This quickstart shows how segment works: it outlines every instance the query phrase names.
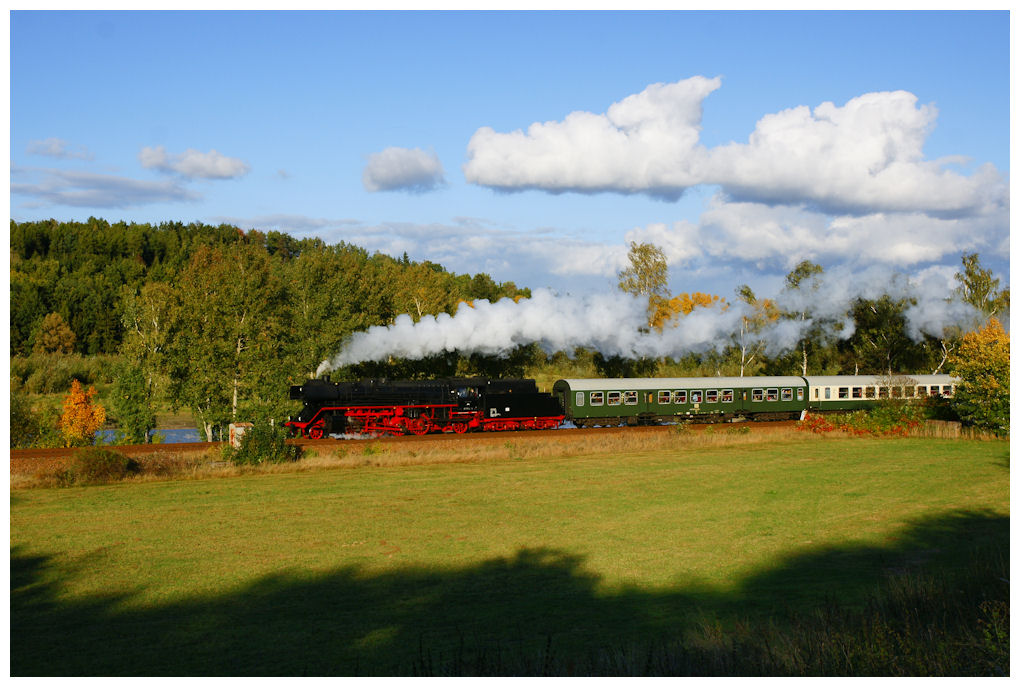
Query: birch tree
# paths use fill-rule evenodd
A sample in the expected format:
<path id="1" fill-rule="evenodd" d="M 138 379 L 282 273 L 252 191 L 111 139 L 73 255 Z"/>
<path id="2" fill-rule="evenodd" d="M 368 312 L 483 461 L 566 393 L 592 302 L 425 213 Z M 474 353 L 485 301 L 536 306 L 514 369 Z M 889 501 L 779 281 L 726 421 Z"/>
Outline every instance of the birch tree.
<path id="1" fill-rule="evenodd" d="M 992 271 L 982 268 L 978 253 L 962 255 L 962 271 L 956 274 L 955 278 L 959 285 L 956 290 L 963 301 L 972 305 L 989 318 L 999 315 L 1009 310 L 1009 289 L 998 290 L 1000 280 L 992 276 Z"/>
<path id="2" fill-rule="evenodd" d="M 650 327 L 661 304 L 668 299 L 668 269 L 664 252 L 654 244 L 630 242 L 628 255 L 629 265 L 618 273 L 618 286 L 620 290 L 638 296 L 645 296 L 648 300 L 648 319 Z"/>
<path id="3" fill-rule="evenodd" d="M 216 430 L 231 422 L 250 419 L 250 415 L 241 418 L 241 411 L 262 413 L 281 405 L 285 385 L 285 355 L 290 338 L 288 294 L 278 268 L 274 270 L 272 260 L 263 247 L 241 243 L 227 248 L 200 247 L 183 273 L 178 287 L 181 305 L 180 323 L 171 347 L 171 394 L 175 401 L 190 408 L 207 440 L 212 441 Z"/>
<path id="4" fill-rule="evenodd" d="M 804 289 L 815 291 L 820 287 L 817 277 L 823 273 L 823 269 L 820 265 L 804 260 L 795 267 L 786 277 L 786 288 L 791 291 L 800 291 Z M 805 331 L 804 336 L 799 343 L 801 355 L 801 374 L 805 377 L 808 373 L 808 349 L 820 344 L 824 335 L 821 327 L 816 324 Z M 814 313 L 806 306 L 788 314 L 788 316 L 803 322 L 812 317 Z"/>
<path id="5" fill-rule="evenodd" d="M 771 299 L 758 299 L 751 288 L 747 285 L 742 285 L 736 291 L 738 299 L 749 306 L 750 313 L 742 317 L 739 331 L 734 336 L 734 342 L 739 353 L 739 376 L 743 377 L 748 372 L 752 373 L 760 367 L 763 362 L 762 358 L 767 344 L 762 333 L 768 325 L 779 318 L 779 310 Z"/>

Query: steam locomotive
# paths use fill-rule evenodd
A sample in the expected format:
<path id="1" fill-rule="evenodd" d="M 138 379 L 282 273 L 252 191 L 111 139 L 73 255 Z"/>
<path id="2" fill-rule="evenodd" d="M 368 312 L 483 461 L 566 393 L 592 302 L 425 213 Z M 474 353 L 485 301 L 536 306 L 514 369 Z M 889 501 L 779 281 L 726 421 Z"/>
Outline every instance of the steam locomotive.
<path id="1" fill-rule="evenodd" d="M 563 423 L 564 415 L 561 405 L 552 395 L 539 392 L 534 379 L 455 378 L 420 381 L 394 381 L 383 379 L 367 379 L 355 382 L 332 382 L 327 376 L 290 387 L 290 399 L 304 401 L 304 406 L 297 418 L 286 422 L 291 431 L 315 439 L 334 434 L 361 433 L 423 435 L 432 432 L 504 431 L 523 429 L 552 429 Z"/>
<path id="2" fill-rule="evenodd" d="M 663 378 L 639 379 L 559 379 L 553 386 L 553 394 L 540 392 L 534 379 L 453 378 L 423 381 L 368 379 L 355 382 L 332 382 L 328 376 L 290 387 L 290 399 L 305 402 L 299 416 L 285 423 L 293 433 L 314 439 L 351 433 L 423 435 L 432 432 L 502 431 L 556 428 L 568 420 L 578 427 L 653 424 L 668 422 L 712 422 L 799 419 L 807 412 L 842 412 L 866 408 L 887 399 L 949 398 L 954 395 L 958 380 L 948 375 L 855 376 Z"/>

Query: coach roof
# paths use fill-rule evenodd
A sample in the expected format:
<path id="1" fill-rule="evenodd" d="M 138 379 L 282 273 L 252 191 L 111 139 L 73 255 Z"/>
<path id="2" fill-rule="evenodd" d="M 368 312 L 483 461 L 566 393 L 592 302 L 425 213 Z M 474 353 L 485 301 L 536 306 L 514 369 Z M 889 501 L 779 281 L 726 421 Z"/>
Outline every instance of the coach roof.
<path id="1" fill-rule="evenodd" d="M 958 383 L 958 379 L 949 375 L 940 374 L 936 375 L 920 374 L 896 374 L 891 376 L 887 375 L 851 375 L 829 376 L 807 376 L 806 380 L 810 386 L 873 386 L 896 385 L 908 385 L 912 384 L 923 385 L 946 385 Z"/>
<path id="2" fill-rule="evenodd" d="M 762 377 L 713 377 L 691 378 L 668 378 L 562 379 L 555 382 L 554 389 L 562 389 L 565 385 L 574 391 L 625 390 L 705 389 L 788 387 L 801 387 L 806 386 L 804 378 L 793 376 L 764 376 Z"/>

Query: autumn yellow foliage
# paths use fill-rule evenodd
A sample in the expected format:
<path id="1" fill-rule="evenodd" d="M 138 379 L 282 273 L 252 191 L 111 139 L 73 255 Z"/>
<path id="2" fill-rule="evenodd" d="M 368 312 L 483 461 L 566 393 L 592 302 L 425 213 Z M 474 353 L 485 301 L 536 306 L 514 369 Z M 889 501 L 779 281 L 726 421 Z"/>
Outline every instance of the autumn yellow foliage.
<path id="1" fill-rule="evenodd" d="M 697 307 L 709 308 L 718 305 L 724 309 L 726 306 L 725 300 L 718 296 L 699 292 L 692 293 L 682 293 L 668 300 L 656 298 L 650 304 L 652 310 L 649 325 L 661 331 L 667 323 L 679 316 L 687 316 Z"/>
<path id="2" fill-rule="evenodd" d="M 957 351 L 948 359 L 953 371 L 961 380 L 954 401 L 957 412 L 965 422 L 1001 433 L 1009 433 L 1009 337 L 998 320 L 992 317 L 984 327 L 964 335 Z"/>
<path id="3" fill-rule="evenodd" d="M 96 392 L 95 387 L 89 387 L 87 393 L 76 378 L 72 383 L 70 390 L 63 402 L 63 409 L 59 425 L 66 447 L 92 444 L 95 432 L 102 426 L 106 418 L 105 408 L 94 400 Z"/>

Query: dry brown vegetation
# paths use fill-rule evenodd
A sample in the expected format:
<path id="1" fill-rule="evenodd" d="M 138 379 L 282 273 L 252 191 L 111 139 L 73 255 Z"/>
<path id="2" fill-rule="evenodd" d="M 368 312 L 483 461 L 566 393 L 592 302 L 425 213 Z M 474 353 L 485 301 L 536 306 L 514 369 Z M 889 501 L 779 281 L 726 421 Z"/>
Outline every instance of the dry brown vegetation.
<path id="1" fill-rule="evenodd" d="M 776 428 L 769 432 L 753 432 L 747 427 L 725 429 L 704 428 L 679 432 L 672 428 L 648 428 L 660 430 L 597 430 L 545 432 L 520 432 L 477 435 L 466 437 L 407 437 L 371 440 L 331 440 L 305 444 L 301 459 L 292 463 L 255 466 L 236 466 L 224 460 L 219 444 L 198 452 L 189 447 L 176 453 L 170 444 L 150 453 L 130 452 L 142 470 L 125 481 L 217 478 L 256 473 L 288 473 L 320 470 L 455 463 L 470 463 L 650 451 L 684 447 L 735 445 L 787 440 L 819 440 L 785 428 Z M 17 457 L 12 451 L 11 470 L 11 488 L 59 487 L 71 456 Z"/>
<path id="2" fill-rule="evenodd" d="M 797 431 L 793 423 L 774 423 L 766 425 L 736 425 L 682 426 L 581 430 L 561 430 L 553 432 L 514 432 L 456 437 L 441 435 L 358 440 L 327 440 L 303 443 L 302 458 L 292 463 L 240 466 L 224 460 L 222 446 L 214 445 L 199 451 L 189 444 L 175 452 L 173 445 L 164 445 L 149 453 L 141 453 L 132 446 L 129 454 L 141 465 L 141 471 L 125 479 L 128 483 L 176 479 L 209 479 L 259 473 L 273 474 L 356 468 L 460 463 L 475 463 L 648 452 L 677 449 L 736 447 L 779 442 L 844 441 L 853 440 L 840 432 L 820 435 Z M 17 457 L 28 452 L 11 452 L 11 487 L 16 489 L 53 487 L 65 485 L 63 474 L 69 462 L 69 455 L 42 457 Z M 912 437 L 930 438 L 993 439 L 992 435 L 971 430 L 961 430 L 959 424 L 930 421 L 910 432 Z"/>

